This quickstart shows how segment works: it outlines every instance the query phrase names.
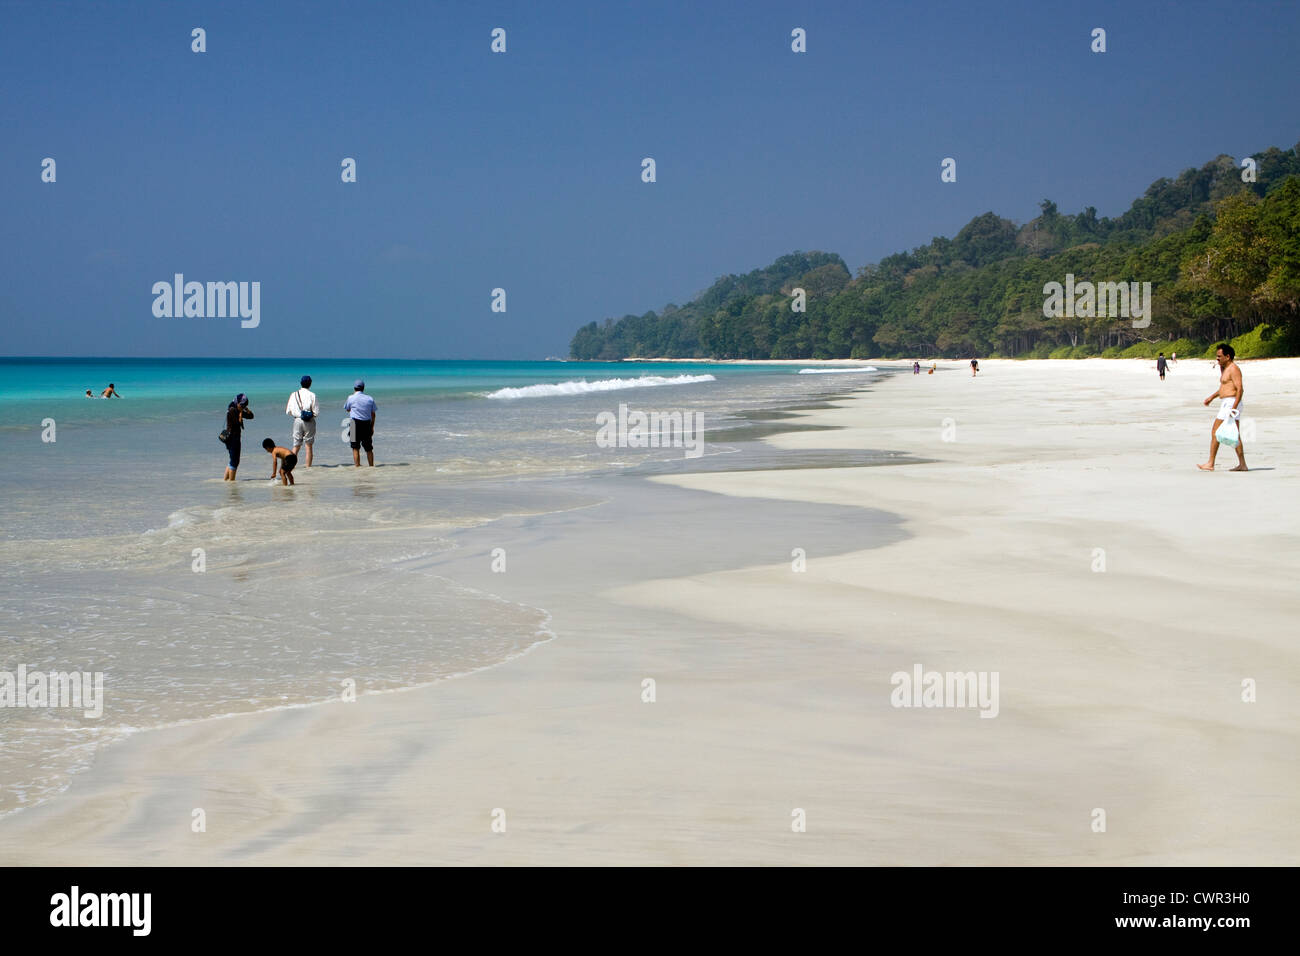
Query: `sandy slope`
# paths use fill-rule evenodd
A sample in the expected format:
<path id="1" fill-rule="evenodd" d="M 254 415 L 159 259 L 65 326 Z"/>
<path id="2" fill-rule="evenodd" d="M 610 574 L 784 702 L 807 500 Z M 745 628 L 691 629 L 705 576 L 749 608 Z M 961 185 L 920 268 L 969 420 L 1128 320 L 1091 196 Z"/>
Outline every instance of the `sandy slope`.
<path id="1" fill-rule="evenodd" d="M 878 508 L 901 515 L 909 539 L 837 555 L 808 549 L 806 572 L 765 554 L 741 568 L 604 588 L 598 577 L 555 598 L 555 640 L 499 667 L 416 691 L 144 733 L 106 750 L 60 799 L 0 821 L 0 861 L 7 863 L 903 863 L 1296 863 L 1300 858 L 1300 655 L 1298 642 L 1300 359 L 1243 366 L 1256 439 L 1246 448 L 1253 474 L 1201 474 L 1211 414 L 1199 403 L 1216 385 L 1210 362 L 1182 362 L 1162 385 L 1148 362 L 985 362 L 978 380 L 956 365 L 932 376 L 901 375 L 806 419 L 844 428 L 769 438 L 782 447 L 890 448 L 936 459 L 898 467 L 699 474 L 656 481 L 720 495 Z M 918 664 L 929 670 L 998 672 L 1000 713 L 891 707 L 890 675 Z M 538 549 L 565 536 L 563 526 L 540 526 Z M 642 676 L 657 678 L 657 702 L 640 701 Z M 207 810 L 207 833 L 190 832 L 191 808 Z M 807 833 L 790 832 L 794 808 L 807 812 Z M 1244 678 L 1257 681 L 1258 702 L 1241 702 Z M 507 832 L 492 833 L 490 813 L 506 810 Z M 1094 808 L 1106 810 L 1106 833 L 1091 832 Z M 805 545 L 795 524 L 782 555 Z M 754 522 L 774 504 L 755 501 Z"/>

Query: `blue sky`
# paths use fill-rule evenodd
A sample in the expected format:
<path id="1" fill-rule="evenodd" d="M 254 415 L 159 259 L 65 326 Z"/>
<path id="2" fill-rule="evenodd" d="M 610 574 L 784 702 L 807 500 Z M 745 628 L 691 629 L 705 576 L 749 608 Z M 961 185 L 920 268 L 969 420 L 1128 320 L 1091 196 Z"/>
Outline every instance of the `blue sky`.
<path id="1" fill-rule="evenodd" d="M 565 355 L 572 332 L 586 322 L 686 301 L 722 274 L 755 269 L 794 249 L 838 251 L 852 269 L 957 230 L 985 210 L 1025 222 L 1048 197 L 1069 213 L 1090 205 L 1117 216 L 1152 182 L 1227 152 L 1235 157 L 1300 140 L 1300 4 L 1292 2 L 894 3 L 667 2 L 623 3 L 180 2 L 0 3 L 0 353 L 15 355 L 524 358 Z M 151 287 L 178 272 L 195 281 L 260 281 L 261 325 L 243 330 L 237 319 L 155 318 Z M 940 182 L 940 160 L 957 159 L 957 183 Z M 1107 53 L 1089 51 L 1092 28 L 1107 29 Z M 342 158 L 357 159 L 357 183 L 340 182 Z M 507 53 L 489 51 L 493 27 L 507 30 Z M 207 30 L 207 53 L 191 52 L 191 28 Z M 806 29 L 808 53 L 790 51 L 792 28 Z M 57 183 L 41 182 L 42 158 L 57 160 Z M 656 159 L 657 183 L 641 182 L 641 159 Z M 506 289 L 507 312 L 491 312 L 491 289 Z"/>

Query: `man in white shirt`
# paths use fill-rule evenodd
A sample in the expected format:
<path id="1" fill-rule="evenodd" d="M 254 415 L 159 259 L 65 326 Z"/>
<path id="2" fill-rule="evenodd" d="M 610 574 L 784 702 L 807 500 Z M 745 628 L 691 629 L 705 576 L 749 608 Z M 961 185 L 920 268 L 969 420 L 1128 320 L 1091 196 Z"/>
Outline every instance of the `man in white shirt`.
<path id="1" fill-rule="evenodd" d="M 293 454 L 297 455 L 304 443 L 306 446 L 305 467 L 310 468 L 312 464 L 313 448 L 316 431 L 316 419 L 319 415 L 319 408 L 316 395 L 309 389 L 312 381 L 311 376 L 303 376 L 300 381 L 301 388 L 290 396 L 286 409 L 286 414 L 294 417 L 292 436 L 292 444 Z"/>

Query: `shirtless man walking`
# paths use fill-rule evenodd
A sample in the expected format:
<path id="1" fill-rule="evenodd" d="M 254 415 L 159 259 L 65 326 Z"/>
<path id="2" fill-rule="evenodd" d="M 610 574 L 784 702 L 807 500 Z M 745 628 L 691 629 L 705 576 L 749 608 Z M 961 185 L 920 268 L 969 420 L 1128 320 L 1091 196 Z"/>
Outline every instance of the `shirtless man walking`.
<path id="1" fill-rule="evenodd" d="M 1212 426 L 1209 462 L 1204 464 L 1198 464 L 1198 468 L 1205 471 L 1214 470 L 1218 446 L 1216 435 L 1220 425 L 1231 419 L 1239 419 L 1244 397 L 1244 390 L 1241 371 L 1235 360 L 1235 349 L 1227 343 L 1217 346 L 1216 355 L 1221 377 L 1218 390 L 1204 400 L 1203 404 L 1207 406 L 1216 399 L 1220 399 L 1220 409 Z M 1239 438 L 1236 449 L 1239 464 L 1230 471 L 1248 471 L 1244 455 L 1244 442 Z"/>

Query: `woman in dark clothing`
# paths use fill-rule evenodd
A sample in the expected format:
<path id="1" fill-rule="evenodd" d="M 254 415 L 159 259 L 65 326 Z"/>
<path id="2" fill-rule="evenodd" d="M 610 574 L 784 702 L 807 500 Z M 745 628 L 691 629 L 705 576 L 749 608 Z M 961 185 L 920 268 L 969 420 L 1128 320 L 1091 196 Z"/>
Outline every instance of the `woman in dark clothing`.
<path id="1" fill-rule="evenodd" d="M 226 414 L 226 429 L 228 433 L 227 446 L 229 454 L 229 462 L 224 475 L 224 480 L 235 480 L 236 472 L 240 461 L 243 421 L 253 419 L 254 415 L 248 405 L 248 397 L 241 392 L 228 406 Z"/>

